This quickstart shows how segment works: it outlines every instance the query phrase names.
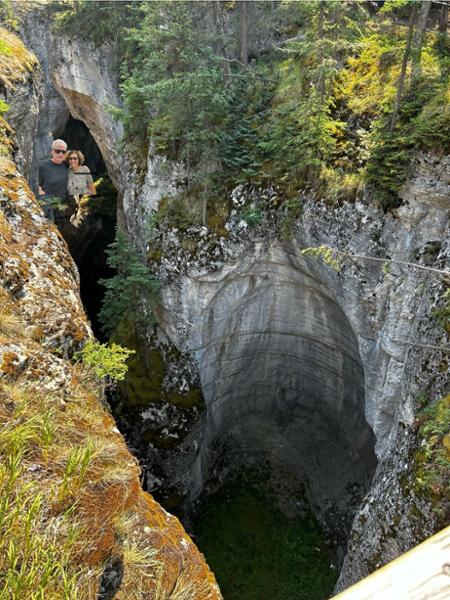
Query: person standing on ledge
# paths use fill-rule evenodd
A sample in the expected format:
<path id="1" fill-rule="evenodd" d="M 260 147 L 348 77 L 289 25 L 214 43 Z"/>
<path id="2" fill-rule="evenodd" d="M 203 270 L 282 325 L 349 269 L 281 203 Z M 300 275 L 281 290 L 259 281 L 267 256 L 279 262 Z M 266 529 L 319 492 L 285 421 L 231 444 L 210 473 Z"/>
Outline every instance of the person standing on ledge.
<path id="1" fill-rule="evenodd" d="M 67 154 L 67 161 L 69 166 L 68 185 L 69 200 L 75 199 L 76 210 L 69 220 L 72 225 L 77 228 L 80 226 L 87 213 L 86 208 L 86 196 L 91 196 L 96 195 L 96 190 L 90 170 L 84 163 L 84 156 L 80 150 L 69 150 Z"/>
<path id="2" fill-rule="evenodd" d="M 53 141 L 51 149 L 51 157 L 39 166 L 39 175 L 38 198 L 43 208 L 46 217 L 54 222 L 53 206 L 52 204 L 55 198 L 65 203 L 67 195 L 68 175 L 68 167 L 65 161 L 67 150 L 67 145 L 62 139 L 57 139 Z"/>

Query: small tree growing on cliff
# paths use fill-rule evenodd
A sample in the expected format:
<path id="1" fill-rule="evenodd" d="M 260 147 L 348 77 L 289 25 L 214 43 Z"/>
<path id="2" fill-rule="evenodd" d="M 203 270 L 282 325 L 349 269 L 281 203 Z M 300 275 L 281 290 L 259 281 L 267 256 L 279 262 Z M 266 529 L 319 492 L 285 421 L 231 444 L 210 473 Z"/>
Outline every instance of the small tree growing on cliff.
<path id="1" fill-rule="evenodd" d="M 109 247 L 107 251 L 107 262 L 110 267 L 116 270 L 116 275 L 110 279 L 99 281 L 106 287 L 106 291 L 99 317 L 104 332 L 110 335 L 114 334 L 123 323 L 132 323 L 136 326 L 143 319 L 143 303 L 153 309 L 157 302 L 159 285 L 146 266 L 142 262 L 135 249 L 127 238 L 124 232 L 117 230 L 115 240 Z"/>

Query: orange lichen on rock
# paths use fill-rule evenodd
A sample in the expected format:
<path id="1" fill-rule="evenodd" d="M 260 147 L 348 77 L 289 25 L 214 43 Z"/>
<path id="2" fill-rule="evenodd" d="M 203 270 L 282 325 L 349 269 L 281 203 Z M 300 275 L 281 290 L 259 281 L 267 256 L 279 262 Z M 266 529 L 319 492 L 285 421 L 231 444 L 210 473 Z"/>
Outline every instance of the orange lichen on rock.
<path id="1" fill-rule="evenodd" d="M 115 583 L 117 600 L 160 599 L 214 600 L 222 598 L 216 582 L 202 556 L 176 518 L 168 514 L 140 486 L 140 469 L 104 405 L 102 384 L 84 367 L 70 358 L 92 335 L 78 293 L 79 277 L 66 245 L 54 226 L 47 221 L 25 182 L 9 160 L 0 160 L 0 463 L 17 471 L 0 479 L 0 494 L 14 507 L 20 502 L 24 510 L 7 512 L 5 530 L 0 523 L 0 573 L 15 578 L 9 562 L 12 547 L 29 572 L 43 574 L 52 556 L 48 577 L 27 581 L 23 597 L 76 597 L 82 600 L 97 598 L 104 572 L 113 564 L 122 572 Z M 33 520 L 28 535 L 23 515 Z M 37 551 L 27 553 L 27 545 L 32 543 Z M 63 590 L 62 585 L 73 586 L 73 591 Z"/>

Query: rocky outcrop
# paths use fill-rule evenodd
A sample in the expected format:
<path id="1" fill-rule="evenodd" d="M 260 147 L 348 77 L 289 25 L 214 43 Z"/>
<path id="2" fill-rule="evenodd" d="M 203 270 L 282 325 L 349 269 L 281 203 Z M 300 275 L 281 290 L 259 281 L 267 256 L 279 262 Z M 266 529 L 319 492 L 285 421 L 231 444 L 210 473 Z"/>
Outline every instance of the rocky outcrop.
<path id="1" fill-rule="evenodd" d="M 122 127 L 109 112 L 109 108 L 121 106 L 118 84 L 119 69 L 116 64 L 115 48 L 107 44 L 99 48 L 88 41 L 71 37 L 62 31 L 56 31 L 48 6 L 40 4 L 27 3 L 16 9 L 20 17 L 21 36 L 26 46 L 34 52 L 42 67 L 36 83 L 40 89 L 37 133 L 26 123 L 16 120 L 14 124 L 17 132 L 20 151 L 30 165 L 29 173 L 23 172 L 30 180 L 32 189 L 36 188 L 38 164 L 48 156 L 52 140 L 62 134 L 70 115 L 86 124 L 99 148 L 111 179 L 119 193 L 123 188 L 127 175 L 118 147 L 122 132 Z M 31 106 L 29 101 L 23 107 Z"/>
<path id="2" fill-rule="evenodd" d="M 2 66 L 0 70 L 0 98 L 8 105 L 8 120 L 11 126 L 18 132 L 16 137 L 15 160 L 20 170 L 28 178 L 31 168 L 32 150 L 37 131 L 39 115 L 39 103 L 42 91 L 40 83 L 40 71 L 36 57 L 25 48 L 19 38 L 4 28 L 0 27 L 0 37 L 5 45 L 5 49 L 2 55 Z"/>
<path id="3" fill-rule="evenodd" d="M 372 430 L 374 434 L 378 469 L 354 523 L 339 585 L 343 588 L 422 540 L 437 526 L 429 501 L 414 492 L 415 419 L 418 394 L 426 390 L 431 400 L 448 392 L 448 369 L 445 365 L 444 333 L 430 314 L 444 291 L 442 275 L 407 263 L 448 269 L 450 161 L 425 155 L 416 162 L 414 173 L 402 190 L 404 205 L 387 216 L 369 202 L 348 204 L 333 209 L 316 200 L 303 200 L 303 213 L 289 242 L 280 243 L 270 220 L 253 230 L 232 216 L 227 224 L 228 238 L 214 238 L 213 234 L 194 227 L 187 233 L 196 251 L 186 252 L 181 232 L 165 231 L 158 239 L 163 251 L 156 271 L 165 282 L 159 314 L 160 326 L 178 348 L 191 355 L 200 375 L 207 410 L 203 425 L 185 439 L 167 465 L 172 481 L 176 474 L 172 464 L 182 464 L 182 483 L 193 501 L 212 478 L 220 482 L 241 465 L 269 461 L 275 470 L 288 466 L 289 474 L 308 482 L 311 500 L 324 518 L 326 506 L 351 505 L 355 511 L 358 501 L 342 490 L 357 479 L 361 483 L 373 474 Z M 127 212 L 129 228 L 142 246 L 147 238 L 151 257 L 155 241 L 138 217 L 155 206 L 154 194 L 145 187 Z M 301 256 L 302 248 L 324 245 L 339 249 L 345 258 L 339 273 L 318 258 Z M 153 206 L 140 206 L 150 197 Z"/>
<path id="4" fill-rule="evenodd" d="M 92 335 L 78 293 L 78 273 L 64 241 L 55 227 L 47 221 L 31 191 L 8 155 L 0 157 L 0 416 L 2 435 L 1 453 L 8 452 L 15 432 L 21 436 L 20 477 L 2 491 L 2 498 L 33 507 L 33 535 L 42 535 L 33 555 L 34 559 L 54 557 L 55 570 L 44 588 L 32 592 L 56 597 L 63 580 L 57 569 L 65 569 L 66 586 L 76 585 L 78 593 L 90 598 L 167 597 L 209 599 L 221 597 L 213 576 L 196 548 L 179 523 L 140 488 L 140 470 L 102 402 L 101 385 L 72 357 Z M 22 552 L 21 527 L 2 532 L 10 546 Z M 82 472 L 74 461 L 81 451 L 85 457 Z M 45 547 L 54 541 L 54 545 L 45 555 Z"/>

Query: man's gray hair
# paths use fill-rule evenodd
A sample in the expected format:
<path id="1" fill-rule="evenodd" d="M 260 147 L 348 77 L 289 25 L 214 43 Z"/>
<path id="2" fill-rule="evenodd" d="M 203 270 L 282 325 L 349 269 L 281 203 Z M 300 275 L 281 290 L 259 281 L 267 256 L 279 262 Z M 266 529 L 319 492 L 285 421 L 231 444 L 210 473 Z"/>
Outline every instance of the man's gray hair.
<path id="1" fill-rule="evenodd" d="M 55 149 L 55 144 L 64 144 L 66 151 L 67 149 L 67 143 L 63 140 L 61 139 L 57 139 L 53 141 L 51 147 L 53 149 Z"/>

